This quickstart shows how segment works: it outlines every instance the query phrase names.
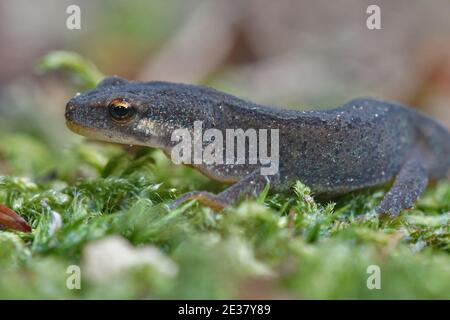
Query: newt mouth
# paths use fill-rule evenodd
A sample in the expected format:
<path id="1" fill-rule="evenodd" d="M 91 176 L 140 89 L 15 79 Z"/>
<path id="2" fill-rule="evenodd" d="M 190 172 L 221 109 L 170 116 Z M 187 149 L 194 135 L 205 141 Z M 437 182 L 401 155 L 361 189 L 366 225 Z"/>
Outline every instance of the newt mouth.
<path id="1" fill-rule="evenodd" d="M 27 233 L 31 232 L 31 228 L 27 222 L 15 212 L 7 207 L 1 204 L 0 205 L 0 225 L 2 225 L 8 228 L 19 231 Z"/>
<path id="2" fill-rule="evenodd" d="M 100 135 L 95 129 L 91 129 L 81 125 L 79 125 L 70 120 L 66 120 L 66 126 L 73 132 L 86 137 L 88 138 L 97 139 L 101 139 Z"/>
<path id="3" fill-rule="evenodd" d="M 70 120 L 66 120 L 66 124 L 69 129 L 73 132 L 89 139 L 111 143 L 128 144 L 141 144 L 137 141 L 133 140 L 122 137 L 119 133 L 111 132 L 106 132 L 103 130 L 94 128 L 90 128 L 76 123 Z"/>

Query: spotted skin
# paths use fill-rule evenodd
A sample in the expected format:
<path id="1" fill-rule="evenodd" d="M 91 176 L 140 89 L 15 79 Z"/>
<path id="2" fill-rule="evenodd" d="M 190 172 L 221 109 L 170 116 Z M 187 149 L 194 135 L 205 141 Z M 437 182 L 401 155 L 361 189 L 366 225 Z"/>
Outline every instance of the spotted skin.
<path id="1" fill-rule="evenodd" d="M 283 192 L 289 190 L 293 182 L 300 180 L 311 188 L 315 194 L 337 195 L 394 181 L 393 186 L 376 210 L 380 213 L 396 215 L 403 209 L 411 207 L 426 187 L 428 180 L 444 179 L 448 174 L 450 166 L 450 132 L 434 120 L 415 110 L 395 103 L 369 98 L 361 98 L 353 100 L 340 107 L 325 110 L 299 111 L 259 105 L 206 87 L 164 82 L 146 82 L 130 81 L 116 77 L 107 77 L 94 89 L 76 96 L 66 104 L 66 120 L 68 127 L 77 133 L 100 140 L 161 148 L 169 157 L 172 149 L 178 142 L 170 140 L 173 130 L 183 128 L 193 132 L 194 121 L 203 121 L 203 130 L 214 128 L 225 134 L 225 129 L 279 129 L 279 171 L 271 176 L 261 176 L 260 165 L 250 164 L 237 165 L 221 164 L 214 165 L 196 164 L 191 165 L 214 180 L 235 184 L 217 195 L 200 191 L 187 194 L 175 201 L 175 205 L 185 200 L 196 199 L 217 210 L 236 203 L 242 198 L 257 196 L 268 182 L 272 190 Z M 121 99 L 133 107 L 136 113 L 127 123 L 116 123 L 107 110 L 114 99 Z"/>

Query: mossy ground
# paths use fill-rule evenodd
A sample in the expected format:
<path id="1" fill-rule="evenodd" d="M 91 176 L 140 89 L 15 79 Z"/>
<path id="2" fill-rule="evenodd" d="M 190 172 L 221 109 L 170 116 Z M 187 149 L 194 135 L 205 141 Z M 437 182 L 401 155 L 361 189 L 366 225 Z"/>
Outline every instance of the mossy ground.
<path id="1" fill-rule="evenodd" d="M 351 194 L 333 201 L 316 201 L 307 187 L 299 183 L 292 187 L 292 194 L 263 194 L 259 199 L 244 202 L 219 214 L 194 202 L 188 203 L 174 210 L 167 210 L 166 203 L 185 191 L 205 189 L 214 192 L 225 187 L 213 182 L 188 168 L 173 165 L 159 151 L 148 148 L 124 147 L 87 141 L 81 138 L 63 150 L 50 148 L 44 138 L 31 133 L 4 130 L 0 148 L 2 172 L 8 173 L 0 177 L 0 201 L 22 215 L 34 228 L 30 235 L 0 229 L 0 298 L 209 298 L 304 298 L 357 299 L 450 298 L 450 184 L 443 182 L 429 188 L 414 210 L 405 211 L 397 218 L 380 219 L 372 210 L 383 196 L 385 188 Z M 85 252 L 87 245 L 114 235 L 124 237 L 136 248 L 150 245 L 157 248 L 178 268 L 175 274 L 163 273 L 155 264 L 136 266 L 103 280 L 86 276 Z M 66 285 L 69 265 L 79 265 L 81 269 L 81 290 L 69 290 Z M 368 268 L 371 264 L 379 266 L 381 273 L 381 290 L 367 288 Z"/>

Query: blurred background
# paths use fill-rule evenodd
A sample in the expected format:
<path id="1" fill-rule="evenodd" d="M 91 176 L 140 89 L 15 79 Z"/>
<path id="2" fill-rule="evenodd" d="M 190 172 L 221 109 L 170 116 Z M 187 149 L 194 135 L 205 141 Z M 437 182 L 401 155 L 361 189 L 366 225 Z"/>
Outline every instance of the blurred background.
<path id="1" fill-rule="evenodd" d="M 142 80 L 162 80 L 206 84 L 260 103 L 298 108 L 326 107 L 339 105 L 357 96 L 367 95 L 396 100 L 423 110 L 450 126 L 450 3 L 446 0 L 423 1 L 417 0 L 378 1 L 342 0 L 338 2 L 319 0 L 239 0 L 229 1 L 207 0 L 68 1 L 54 0 L 31 1 L 19 0 L 0 0 L 0 132 L 17 132 L 43 138 L 50 145 L 59 147 L 76 138 L 65 127 L 63 116 L 65 102 L 81 88 L 74 87 L 63 73 L 55 72 L 48 74 L 36 72 L 36 63 L 47 53 L 53 50 L 70 50 L 92 61 L 104 74 Z M 366 26 L 367 8 L 371 3 L 381 7 L 381 30 L 369 30 Z M 66 29 L 67 6 L 77 4 L 81 10 L 81 30 Z"/>

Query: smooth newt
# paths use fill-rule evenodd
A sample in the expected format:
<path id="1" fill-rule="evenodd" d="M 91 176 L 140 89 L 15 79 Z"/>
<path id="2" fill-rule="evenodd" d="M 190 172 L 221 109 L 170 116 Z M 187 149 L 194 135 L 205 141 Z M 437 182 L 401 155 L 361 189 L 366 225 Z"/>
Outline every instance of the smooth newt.
<path id="1" fill-rule="evenodd" d="M 279 129 L 279 169 L 277 175 L 260 175 L 261 166 L 253 164 L 232 165 L 222 164 L 211 165 L 199 164 L 193 166 L 208 176 L 220 181 L 234 184 L 217 195 L 202 191 L 190 192 L 180 197 L 175 203 L 190 199 L 196 199 L 216 210 L 235 204 L 243 197 L 257 196 L 269 182 L 272 190 L 286 192 L 294 181 L 299 180 L 310 187 L 315 194 L 336 195 L 393 181 L 393 185 L 376 209 L 378 213 L 396 215 L 403 209 L 410 208 L 425 189 L 429 180 L 436 180 L 448 177 L 450 165 L 450 134 L 448 130 L 429 117 L 413 109 L 391 102 L 368 98 L 355 99 L 340 107 L 325 110 L 299 111 L 259 105 L 207 87 L 154 81 L 150 82 L 129 81 L 118 77 L 107 77 L 94 89 L 77 95 L 67 103 L 65 116 L 68 127 L 75 132 L 91 138 L 118 143 L 142 145 L 159 148 L 169 155 L 176 142 L 171 140 L 171 133 L 178 128 L 193 130 L 194 121 L 202 121 L 205 129 L 214 128 L 223 132 L 227 129 Z"/>

